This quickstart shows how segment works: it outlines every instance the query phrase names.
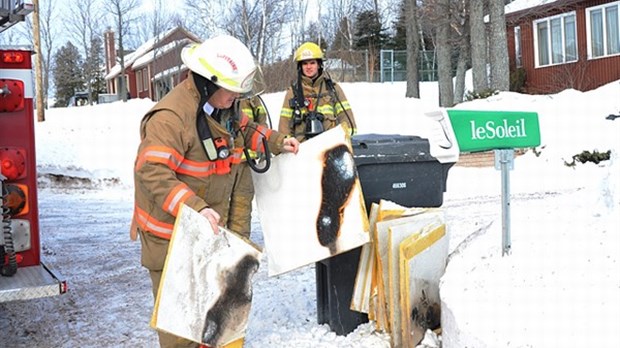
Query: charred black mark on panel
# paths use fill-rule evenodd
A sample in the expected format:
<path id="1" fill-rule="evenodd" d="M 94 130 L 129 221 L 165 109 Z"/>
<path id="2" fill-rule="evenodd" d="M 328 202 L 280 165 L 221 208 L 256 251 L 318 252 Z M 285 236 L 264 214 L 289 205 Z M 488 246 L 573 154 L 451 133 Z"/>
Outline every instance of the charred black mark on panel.
<path id="1" fill-rule="evenodd" d="M 333 255 L 336 252 L 335 247 L 335 243 L 339 235 L 345 206 L 348 201 L 356 179 L 357 173 L 352 153 L 347 146 L 343 144 L 326 151 L 324 155 L 324 165 L 321 181 L 321 191 L 322 199 L 316 225 L 319 243 L 323 246 L 328 247 Z"/>
<path id="2" fill-rule="evenodd" d="M 421 296 L 414 301 L 418 304 L 412 310 L 410 321 L 413 323 L 413 327 L 419 327 L 419 332 L 423 334 L 427 329 L 434 330 L 440 327 L 441 312 L 441 308 L 439 303 L 431 301 L 427 296 L 425 290 L 421 290 Z M 420 342 L 413 342 L 417 345 Z M 422 337 L 418 338 L 421 342 Z"/>
<path id="3" fill-rule="evenodd" d="M 209 310 L 205 322 L 203 333 L 203 343 L 213 346 L 218 346 L 222 344 L 220 340 L 226 332 L 237 331 L 249 313 L 252 296 L 251 280 L 253 275 L 257 270 L 259 266 L 259 261 L 254 257 L 250 255 L 246 255 L 235 265 L 220 274 L 221 295 L 215 303 Z M 235 314 L 244 314 L 236 317 Z"/>

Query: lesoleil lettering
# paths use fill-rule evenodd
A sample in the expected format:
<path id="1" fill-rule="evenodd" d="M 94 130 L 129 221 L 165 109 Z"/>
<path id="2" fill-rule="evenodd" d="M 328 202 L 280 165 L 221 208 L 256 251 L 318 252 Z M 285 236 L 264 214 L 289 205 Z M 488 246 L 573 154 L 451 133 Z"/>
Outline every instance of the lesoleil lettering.
<path id="1" fill-rule="evenodd" d="M 471 128 L 472 140 L 496 139 L 511 138 L 523 138 L 527 137 L 525 129 L 525 119 L 522 118 L 515 121 L 515 124 L 508 124 L 508 120 L 504 119 L 502 124 L 498 124 L 494 121 L 487 121 L 484 126 L 476 125 L 475 119 L 470 121 Z"/>

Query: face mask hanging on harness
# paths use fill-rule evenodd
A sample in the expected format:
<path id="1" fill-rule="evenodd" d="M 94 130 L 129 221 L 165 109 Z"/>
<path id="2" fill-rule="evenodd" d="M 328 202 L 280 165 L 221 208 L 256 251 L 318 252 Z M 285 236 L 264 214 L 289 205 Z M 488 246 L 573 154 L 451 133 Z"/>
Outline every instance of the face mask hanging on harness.
<path id="1" fill-rule="evenodd" d="M 245 132 L 241 129 L 237 127 L 239 125 L 237 103 L 235 101 L 235 107 L 231 116 L 226 121 L 226 127 L 231 136 L 228 141 L 222 137 L 214 138 L 208 123 L 207 117 L 209 117 L 202 108 L 207 101 L 209 96 L 216 91 L 209 87 L 210 82 L 198 75 L 194 75 L 197 87 L 201 91 L 203 91 L 197 112 L 196 121 L 196 126 L 201 143 L 208 159 L 216 164 L 216 173 L 221 174 L 227 174 L 230 170 L 231 163 L 229 158 L 231 154 L 231 147 L 234 146 L 234 138 L 240 133 L 244 140 L 244 147 L 243 151 L 251 169 L 259 173 L 265 173 L 271 165 L 268 144 L 266 138 L 263 133 L 262 142 L 265 152 L 265 165 L 261 168 L 251 158 L 247 146 Z M 220 122 L 220 110 L 214 110 L 213 117 L 216 121 Z M 258 128 L 254 130 L 259 132 Z"/>
<path id="2" fill-rule="evenodd" d="M 317 105 L 314 108 L 310 100 L 305 98 L 303 94 L 303 89 L 301 81 L 301 74 L 299 73 L 298 80 L 296 84 L 292 86 L 294 96 L 289 101 L 289 105 L 293 110 L 292 124 L 291 129 L 295 132 L 295 127 L 305 122 L 304 134 L 308 139 L 321 133 L 325 130 L 323 126 L 324 115 L 321 113 L 316 111 L 320 100 L 323 83 L 320 84 L 319 91 L 316 98 Z M 309 112 L 302 114 L 302 108 L 306 108 Z"/>
<path id="3" fill-rule="evenodd" d="M 302 92 L 298 91 L 299 95 L 302 95 L 301 100 L 304 101 L 300 103 L 299 98 L 295 97 L 289 100 L 289 106 L 294 110 L 293 114 L 292 125 L 293 132 L 296 129 L 294 128 L 305 121 L 304 134 L 308 139 L 321 133 L 325 130 L 323 126 L 324 115 L 321 113 L 313 110 L 303 114 L 301 110 L 305 106 L 308 110 L 312 109 L 312 103 L 307 99 L 303 98 Z M 320 92 L 317 98 L 317 102 L 320 97 Z"/>
<path id="4" fill-rule="evenodd" d="M 298 71 L 298 79 L 296 84 L 291 87 L 295 95 L 289 101 L 289 107 L 293 109 L 293 115 L 291 121 L 291 129 L 295 137 L 295 128 L 305 121 L 304 134 L 308 139 L 317 135 L 325 131 L 323 124 L 325 117 L 322 113 L 315 111 L 319 106 L 323 84 L 325 83 L 329 92 L 342 107 L 350 125 L 353 126 L 349 116 L 341 102 L 332 80 L 327 76 L 325 76 L 319 87 L 319 91 L 316 97 L 316 105 L 313 109 L 310 99 L 304 98 L 300 71 Z M 302 115 L 302 108 L 306 108 L 308 112 Z M 353 127 L 351 127 L 351 135 L 353 135 Z"/>

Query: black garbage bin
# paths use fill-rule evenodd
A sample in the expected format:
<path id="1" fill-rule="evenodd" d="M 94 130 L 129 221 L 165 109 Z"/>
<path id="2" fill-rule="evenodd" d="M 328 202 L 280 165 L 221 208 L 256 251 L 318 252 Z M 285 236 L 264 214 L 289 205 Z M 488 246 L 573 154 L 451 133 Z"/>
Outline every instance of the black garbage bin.
<path id="1" fill-rule="evenodd" d="M 455 162 L 441 163 L 431 155 L 430 144 L 427 139 L 415 136 L 372 134 L 353 136 L 352 143 L 355 161 L 366 205 L 369 211 L 372 202 L 378 203 L 380 199 L 386 199 L 407 207 L 440 207 L 443 203 L 443 194 L 446 190 L 446 185 L 448 172 Z"/>
<path id="2" fill-rule="evenodd" d="M 443 202 L 443 194 L 446 190 L 448 170 L 456 162 L 441 163 L 431 155 L 429 140 L 416 136 L 374 134 L 354 135 L 352 142 L 355 162 L 363 192 L 365 204 L 368 211 L 373 203 L 378 203 L 380 199 L 386 199 L 407 207 L 440 207 Z M 336 334 L 345 335 L 353 331 L 359 324 L 369 322 L 366 314 L 350 310 L 351 301 L 361 248 L 357 248 L 316 263 L 317 316 L 319 324 L 327 323 Z"/>

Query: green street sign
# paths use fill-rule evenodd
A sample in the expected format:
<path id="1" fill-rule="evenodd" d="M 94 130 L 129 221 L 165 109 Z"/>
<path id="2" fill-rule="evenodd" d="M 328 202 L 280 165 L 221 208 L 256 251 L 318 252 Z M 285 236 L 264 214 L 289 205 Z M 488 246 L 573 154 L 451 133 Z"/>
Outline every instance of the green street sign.
<path id="1" fill-rule="evenodd" d="M 533 112 L 485 111 L 461 110 L 447 110 L 448 115 L 458 143 L 461 152 L 474 152 L 495 149 L 503 149 L 533 147 L 540 145 L 540 134 L 538 114 Z"/>

